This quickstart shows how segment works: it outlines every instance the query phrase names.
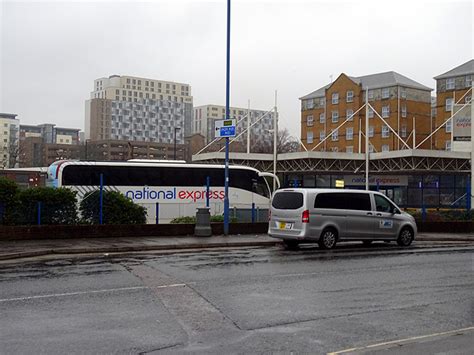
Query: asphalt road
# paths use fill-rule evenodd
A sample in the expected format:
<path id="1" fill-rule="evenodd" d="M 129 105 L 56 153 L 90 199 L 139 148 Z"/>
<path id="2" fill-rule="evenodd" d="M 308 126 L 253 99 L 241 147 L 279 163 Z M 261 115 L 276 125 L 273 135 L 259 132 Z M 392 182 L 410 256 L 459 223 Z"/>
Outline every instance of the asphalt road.
<path id="1" fill-rule="evenodd" d="M 440 248 L 408 254 L 379 253 L 376 246 L 369 251 L 354 249 L 343 253 L 321 252 L 317 248 L 290 251 L 274 248 L 247 248 L 164 255 L 138 255 L 113 259 L 105 257 L 82 260 L 70 259 L 0 267 L 0 354 L 117 353 L 243 353 L 284 352 L 323 353 L 347 350 L 375 353 L 387 351 L 387 342 L 416 337 L 390 348 L 388 353 L 433 352 L 472 353 L 474 333 L 470 330 L 459 331 L 456 337 L 443 334 L 417 341 L 417 337 L 473 327 L 473 311 L 474 279 L 473 248 L 460 249 Z M 365 347 L 382 343 L 385 347 Z"/>

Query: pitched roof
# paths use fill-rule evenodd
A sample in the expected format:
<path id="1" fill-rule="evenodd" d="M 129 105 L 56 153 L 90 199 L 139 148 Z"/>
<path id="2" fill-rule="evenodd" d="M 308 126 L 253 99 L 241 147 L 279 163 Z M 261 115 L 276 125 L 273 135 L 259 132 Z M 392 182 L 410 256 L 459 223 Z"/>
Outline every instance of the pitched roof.
<path id="1" fill-rule="evenodd" d="M 411 79 L 393 71 L 387 72 L 374 74 L 358 77 L 348 77 L 357 84 L 361 84 L 363 90 L 368 89 L 374 89 L 386 87 L 397 86 L 399 85 L 404 87 L 408 87 L 421 90 L 428 91 L 432 91 L 433 89 L 423 85 Z M 332 84 L 329 84 L 311 93 L 300 98 L 300 100 L 321 97 L 325 96 L 325 90 Z"/>
<path id="2" fill-rule="evenodd" d="M 474 74 L 474 59 L 469 60 L 469 61 L 454 68 L 449 71 L 434 77 L 435 80 L 452 77 L 465 75 Z"/>

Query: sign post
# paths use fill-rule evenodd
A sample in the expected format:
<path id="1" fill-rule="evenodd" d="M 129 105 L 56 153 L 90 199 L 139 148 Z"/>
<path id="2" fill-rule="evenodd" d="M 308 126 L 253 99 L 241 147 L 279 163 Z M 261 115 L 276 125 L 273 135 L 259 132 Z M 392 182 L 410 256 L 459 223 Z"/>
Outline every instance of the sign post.
<path id="1" fill-rule="evenodd" d="M 227 33 L 226 56 L 226 98 L 225 117 L 228 121 L 230 114 L 230 48 L 230 30 L 231 8 L 231 0 L 227 0 Z M 225 191 L 224 204 L 224 235 L 228 236 L 229 230 L 229 164 L 229 136 L 226 136 L 225 141 L 225 176 L 224 187 Z M 235 133 L 235 127 L 234 129 L 234 135 Z"/>
<path id="2" fill-rule="evenodd" d="M 236 120 L 234 119 L 226 119 L 222 120 L 216 120 L 215 123 L 215 136 L 216 138 L 229 137 L 235 137 L 236 133 Z"/>

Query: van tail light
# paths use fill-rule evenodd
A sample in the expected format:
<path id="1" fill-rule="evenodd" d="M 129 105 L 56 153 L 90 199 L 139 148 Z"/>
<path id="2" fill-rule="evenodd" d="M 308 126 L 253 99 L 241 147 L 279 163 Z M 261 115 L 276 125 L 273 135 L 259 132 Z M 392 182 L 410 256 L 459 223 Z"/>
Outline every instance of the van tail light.
<path id="1" fill-rule="evenodd" d="M 268 222 L 272 221 L 271 220 L 271 211 L 269 208 L 268 213 Z"/>
<path id="2" fill-rule="evenodd" d="M 302 213 L 302 223 L 309 223 L 309 210 L 304 210 Z"/>

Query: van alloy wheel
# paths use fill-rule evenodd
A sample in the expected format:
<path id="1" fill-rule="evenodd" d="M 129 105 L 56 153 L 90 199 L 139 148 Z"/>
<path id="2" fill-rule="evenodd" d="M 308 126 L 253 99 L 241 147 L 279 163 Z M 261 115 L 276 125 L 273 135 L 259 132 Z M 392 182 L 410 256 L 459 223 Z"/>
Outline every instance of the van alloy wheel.
<path id="1" fill-rule="evenodd" d="M 332 229 L 326 229 L 322 234 L 319 241 L 319 246 L 324 249 L 332 249 L 336 245 L 337 239 L 337 233 Z"/>
<path id="2" fill-rule="evenodd" d="M 412 242 L 414 238 L 413 231 L 409 228 L 403 228 L 397 240 L 397 244 L 401 246 L 409 246 Z"/>

